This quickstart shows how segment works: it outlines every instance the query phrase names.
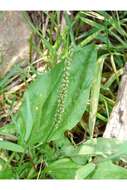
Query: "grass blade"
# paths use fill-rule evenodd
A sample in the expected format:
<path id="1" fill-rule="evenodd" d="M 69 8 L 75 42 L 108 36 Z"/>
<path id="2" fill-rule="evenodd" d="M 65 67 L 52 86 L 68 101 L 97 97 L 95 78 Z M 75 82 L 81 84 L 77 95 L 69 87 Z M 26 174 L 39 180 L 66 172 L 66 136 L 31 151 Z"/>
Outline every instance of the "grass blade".
<path id="1" fill-rule="evenodd" d="M 101 77 L 102 73 L 103 65 L 105 58 L 105 56 L 104 56 L 100 58 L 97 63 L 95 76 L 91 90 L 90 108 L 89 123 L 89 129 L 90 135 L 92 138 L 94 130 L 94 129 L 96 118 L 97 111 L 99 98 L 99 95 L 101 83 Z"/>
<path id="2" fill-rule="evenodd" d="M 24 151 L 23 147 L 17 144 L 11 143 L 13 142 L 5 141 L 0 141 L 0 149 L 11 150 L 9 151 L 20 152 L 24 152 Z"/>

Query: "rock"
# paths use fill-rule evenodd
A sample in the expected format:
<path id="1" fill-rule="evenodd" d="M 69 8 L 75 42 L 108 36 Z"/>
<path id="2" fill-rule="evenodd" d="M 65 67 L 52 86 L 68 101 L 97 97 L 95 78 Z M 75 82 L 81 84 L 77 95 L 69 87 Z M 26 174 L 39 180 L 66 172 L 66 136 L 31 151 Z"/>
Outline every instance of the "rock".
<path id="1" fill-rule="evenodd" d="M 127 64 L 126 62 L 124 72 L 122 77 L 120 85 L 118 90 L 118 94 L 116 104 L 113 109 L 108 122 L 103 136 L 105 138 L 117 138 L 119 140 L 127 140 Z"/>
<path id="2" fill-rule="evenodd" d="M 31 31 L 24 19 L 21 11 L 2 11 L 4 12 L 0 12 L 0 55 L 1 59 L 0 64 L 0 77 L 1 77 L 7 73 L 11 67 L 15 64 L 21 63 L 23 61 L 29 61 L 29 40 L 31 33 Z"/>

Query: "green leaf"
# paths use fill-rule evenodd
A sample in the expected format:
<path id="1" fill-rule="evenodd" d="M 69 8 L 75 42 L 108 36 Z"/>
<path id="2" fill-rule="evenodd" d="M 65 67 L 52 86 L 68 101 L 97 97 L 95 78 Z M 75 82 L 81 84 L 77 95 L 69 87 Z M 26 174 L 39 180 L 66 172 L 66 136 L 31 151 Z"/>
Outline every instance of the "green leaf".
<path id="1" fill-rule="evenodd" d="M 121 167 L 114 164 L 110 161 L 107 161 L 97 164 L 97 166 L 93 174 L 94 175 L 89 176 L 90 179 L 127 179 L 127 169 Z"/>
<path id="2" fill-rule="evenodd" d="M 33 120 L 32 116 L 31 107 L 29 95 L 26 91 L 25 95 L 26 101 L 26 118 L 27 116 L 26 125 L 26 133 L 24 139 L 26 142 L 29 138 L 32 130 L 33 124 Z"/>
<path id="3" fill-rule="evenodd" d="M 84 165 L 83 166 L 78 164 L 74 162 L 70 159 L 66 158 L 62 159 L 60 159 L 48 165 L 48 166 L 44 171 L 44 173 L 49 175 L 55 179 L 85 179 L 88 175 L 92 173 L 95 168 L 95 164 L 91 163 Z"/>
<path id="4" fill-rule="evenodd" d="M 20 109 L 20 110 L 15 118 L 17 124 L 18 124 L 20 131 L 20 143 L 25 144 L 24 137 L 25 137 L 29 136 L 29 143 L 33 144 L 39 142 L 44 142 L 47 137 L 49 130 L 51 130 L 52 123 L 53 121 L 56 108 L 57 100 L 57 89 L 60 82 L 61 77 L 63 68 L 63 64 L 59 64 L 53 69 L 50 72 L 44 73 L 38 76 L 36 80 L 30 85 L 26 93 L 29 95 L 29 100 L 30 104 L 29 106 L 31 111 L 30 111 L 32 115 L 32 119 L 31 126 L 28 127 L 27 117 L 29 109 L 26 109 L 27 101 L 26 96 L 24 93 L 23 103 Z M 28 129 L 30 129 L 29 132 L 30 136 L 28 135 Z M 27 139 L 26 137 L 25 140 Z"/>
<path id="5" fill-rule="evenodd" d="M 123 142 L 116 139 L 104 138 L 98 138 L 96 139 L 88 140 L 87 142 L 81 145 L 79 150 L 77 154 L 80 155 L 89 155 L 94 156 L 99 155 L 106 159 L 117 159 L 121 157 L 122 156 L 123 156 L 127 155 L 127 141 L 123 141 Z"/>
<path id="6" fill-rule="evenodd" d="M 73 146 L 70 142 L 66 142 L 68 143 L 65 143 L 65 145 L 61 147 L 61 154 L 65 156 L 66 157 L 71 158 L 72 161 L 80 165 L 82 165 L 86 164 L 89 159 L 90 159 L 89 155 L 79 154 L 78 153 L 80 149 L 81 148 L 77 146 Z"/>
<path id="7" fill-rule="evenodd" d="M 53 134 L 50 136 L 50 140 L 55 140 L 59 138 L 60 134 L 64 133 L 64 131 L 68 129 L 72 129 L 80 120 L 86 108 L 86 106 L 88 102 L 89 95 L 92 82 L 95 71 L 96 63 L 96 50 L 94 46 L 87 46 L 84 48 L 80 49 L 74 53 L 72 61 L 70 73 L 70 77 L 68 93 L 65 100 L 65 111 L 63 115 L 63 120 L 59 128 L 54 130 Z"/>
<path id="8" fill-rule="evenodd" d="M 23 99 L 23 103 L 20 110 L 15 118 L 17 124 L 20 132 L 20 144 L 26 144 L 26 141 L 29 140 L 29 143 L 32 144 L 53 140 L 64 139 L 64 134 L 65 130 L 72 129 L 80 120 L 86 108 L 89 96 L 90 89 L 92 82 L 95 70 L 96 62 L 96 50 L 94 45 L 90 45 L 83 48 L 76 47 L 71 58 L 66 57 L 71 62 L 69 74 L 68 83 L 68 87 L 65 93 L 63 89 L 62 90 L 66 95 L 64 98 L 64 111 L 61 115 L 62 118 L 58 128 L 54 126 L 55 116 L 58 110 L 58 97 L 62 98 L 59 94 L 63 80 L 65 69 L 66 62 L 56 65 L 50 72 L 44 73 L 38 76 L 36 80 L 32 83 L 25 94 Z"/>
<path id="9" fill-rule="evenodd" d="M 75 163 L 71 160 L 67 158 L 63 158 L 65 159 L 60 159 L 56 161 L 51 164 L 49 164 L 49 165 L 44 171 L 44 173 L 49 175 L 55 179 L 74 179 L 74 178 L 76 174 L 77 169 L 81 168 L 79 167 L 81 166 Z"/>
<path id="10" fill-rule="evenodd" d="M 101 56 L 97 62 L 96 71 L 95 76 L 94 74 L 94 79 L 93 84 L 91 90 L 90 106 L 89 119 L 89 128 L 90 136 L 93 137 L 95 123 L 96 121 L 96 117 L 98 106 L 99 98 L 101 83 L 101 77 L 102 73 L 103 65 L 105 58 L 105 56 Z"/>
<path id="11" fill-rule="evenodd" d="M 24 152 L 23 146 L 22 148 L 20 145 L 12 143 L 13 142 L 4 141 L 0 141 L 0 147 L 1 149 L 8 150 L 16 152 Z"/>
<path id="12" fill-rule="evenodd" d="M 76 173 L 75 178 L 76 179 L 84 179 L 93 172 L 95 168 L 95 164 L 93 163 L 88 163 L 90 164 L 86 164 L 86 165 L 79 168 Z"/>

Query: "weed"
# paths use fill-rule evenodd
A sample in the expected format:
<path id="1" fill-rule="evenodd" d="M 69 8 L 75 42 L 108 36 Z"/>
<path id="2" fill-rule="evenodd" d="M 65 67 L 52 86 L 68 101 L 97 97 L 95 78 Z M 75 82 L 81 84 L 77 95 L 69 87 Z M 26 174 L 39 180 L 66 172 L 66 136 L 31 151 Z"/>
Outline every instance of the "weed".
<path id="1" fill-rule="evenodd" d="M 33 33 L 30 39 L 30 63 L 23 68 L 15 67 L 5 76 L 0 81 L 0 102 L 1 106 L 0 110 L 1 114 L 0 143 L 0 179 L 47 179 L 119 179 L 127 179 L 126 159 L 127 153 L 127 142 L 114 139 L 107 139 L 103 138 L 104 129 L 116 100 L 116 94 L 126 57 L 127 44 L 126 23 L 126 12 L 91 11 L 65 12 L 33 12 L 23 13 L 26 21 L 29 25 Z M 4 123 L 1 119 L 9 117 L 9 121 Z M 120 165 L 121 161 L 125 163 Z"/>

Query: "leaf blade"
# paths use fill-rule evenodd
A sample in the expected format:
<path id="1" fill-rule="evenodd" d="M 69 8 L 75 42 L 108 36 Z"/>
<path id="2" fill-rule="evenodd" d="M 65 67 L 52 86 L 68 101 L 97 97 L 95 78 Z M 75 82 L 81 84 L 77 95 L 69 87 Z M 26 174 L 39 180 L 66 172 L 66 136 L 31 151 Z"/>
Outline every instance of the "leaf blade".
<path id="1" fill-rule="evenodd" d="M 16 152 L 24 152 L 24 151 L 23 147 L 17 144 L 7 141 L 0 141 L 0 147 L 1 149 L 8 150 Z"/>

